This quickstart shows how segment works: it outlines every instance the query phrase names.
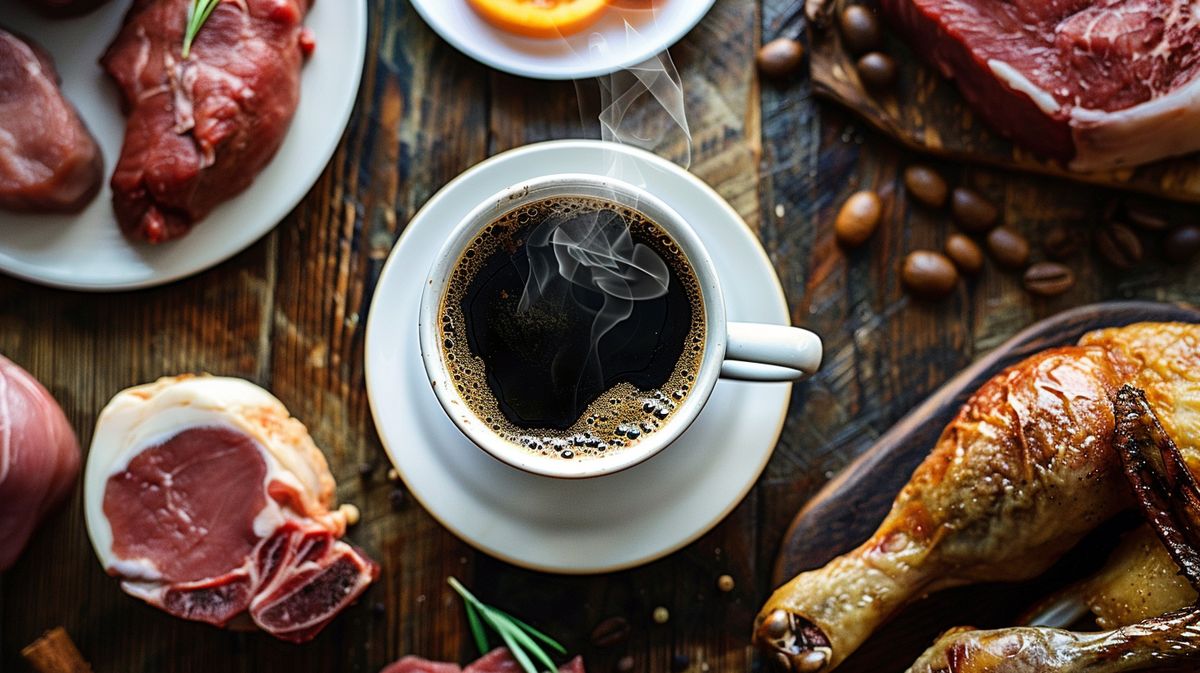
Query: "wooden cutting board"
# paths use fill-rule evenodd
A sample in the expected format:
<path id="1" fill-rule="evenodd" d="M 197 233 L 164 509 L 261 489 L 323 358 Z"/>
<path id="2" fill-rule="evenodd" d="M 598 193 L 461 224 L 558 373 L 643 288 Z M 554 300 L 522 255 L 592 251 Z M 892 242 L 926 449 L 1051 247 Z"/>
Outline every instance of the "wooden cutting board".
<path id="1" fill-rule="evenodd" d="M 1033 324 L 958 374 L 892 427 L 877 442 L 822 489 L 799 511 L 783 539 L 772 578 L 776 587 L 800 572 L 818 567 L 869 539 L 890 508 L 892 501 L 963 403 L 980 385 L 1006 367 L 1047 348 L 1074 343 L 1088 331 L 1146 321 L 1200 322 L 1200 308 L 1184 305 L 1139 301 L 1092 304 L 1070 310 Z M 1079 563 L 1096 562 L 1096 558 L 1068 558 L 1046 578 L 1027 584 L 964 588 L 938 594 L 913 606 L 878 633 L 840 669 L 839 673 L 902 671 L 947 627 L 963 624 L 992 627 L 1008 624 L 1021 612 L 1060 583 Z"/>
<path id="2" fill-rule="evenodd" d="M 905 46 L 897 35 L 889 33 L 885 49 L 898 61 L 900 80 L 893 94 L 877 95 L 866 91 L 858 79 L 853 57 L 843 48 L 841 36 L 834 20 L 845 0 L 807 0 L 805 11 L 809 28 L 811 69 L 814 91 L 849 108 L 873 126 L 913 149 L 933 154 L 939 157 L 1059 176 L 1078 181 L 1104 185 L 1181 201 L 1200 202 L 1200 158 L 1195 155 L 1166 160 L 1138 168 L 1101 173 L 1076 173 L 1029 153 L 995 134 L 974 115 L 953 82 L 943 77 Z M 863 4 L 875 6 L 874 0 L 863 0 Z"/>

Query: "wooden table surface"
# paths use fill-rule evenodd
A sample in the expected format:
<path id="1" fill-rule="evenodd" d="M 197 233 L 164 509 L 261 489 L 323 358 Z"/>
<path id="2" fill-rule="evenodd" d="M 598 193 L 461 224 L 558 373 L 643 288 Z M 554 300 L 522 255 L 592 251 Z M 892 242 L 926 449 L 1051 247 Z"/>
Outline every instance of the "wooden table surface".
<path id="1" fill-rule="evenodd" d="M 271 389 L 305 423 L 331 460 L 341 499 L 359 505 L 364 520 L 348 534 L 383 565 L 379 581 L 312 643 L 296 647 L 257 633 L 233 633 L 175 619 L 123 594 L 96 562 L 84 529 L 80 490 L 43 526 L 18 564 L 0 578 L 0 671 L 26 671 L 17 651 L 49 627 L 65 625 L 98 673 L 181 672 L 374 672 L 403 654 L 468 662 L 475 654 L 447 576 L 457 576 L 488 601 L 528 618 L 586 657 L 589 671 L 612 671 L 621 655 L 632 655 L 636 671 L 670 671 L 673 655 L 688 655 L 691 671 L 748 671 L 756 666 L 747 640 L 753 616 L 770 589 L 770 570 L 784 529 L 799 505 L 901 415 L 964 365 L 1033 320 L 1074 305 L 1111 298 L 1200 299 L 1200 269 L 1167 266 L 1154 256 L 1132 272 L 1114 272 L 1088 250 L 1072 261 L 1081 283 L 1062 297 L 1036 300 L 1022 291 L 1018 277 L 992 266 L 940 304 L 915 302 L 903 293 L 896 269 L 907 250 L 938 247 L 952 229 L 944 216 L 908 204 L 897 175 L 914 157 L 831 105 L 816 101 L 804 76 L 779 85 L 759 82 L 752 62 L 759 41 L 801 31 L 800 2 L 793 0 L 720 0 L 701 25 L 671 51 L 684 81 L 694 144 L 691 170 L 721 192 L 759 234 L 783 281 L 795 323 L 818 331 L 826 341 L 826 364 L 818 377 L 796 388 L 782 439 L 756 488 L 724 522 L 686 549 L 645 567 L 609 575 L 567 578 L 525 571 L 482 555 L 446 531 L 410 498 L 395 504 L 383 451 L 369 415 L 363 377 L 363 336 L 367 309 L 384 259 L 412 214 L 450 178 L 490 155 L 537 140 L 598 136 L 593 81 L 576 85 L 530 81 L 494 72 L 457 53 L 425 26 L 405 0 L 372 0 L 368 58 L 357 110 L 333 161 L 302 204 L 269 235 L 227 263 L 185 281 L 143 292 L 97 295 L 52 290 L 0 278 L 0 350 L 39 377 L 61 402 L 86 446 L 98 411 L 119 389 L 179 372 L 200 371 L 244 377 Z M 995 170 L 938 164 L 954 184 L 970 184 L 1003 206 L 1006 222 L 1031 236 L 1060 221 L 1086 233 L 1111 197 L 1101 189 Z M 866 247 L 849 254 L 836 247 L 831 228 L 834 213 L 849 192 L 870 187 L 888 196 L 883 227 Z M 634 629 L 627 644 L 604 650 L 592 646 L 587 635 L 600 620 L 623 615 Z M 670 609 L 670 621 L 659 626 L 650 616 L 657 605 Z M 733 592 L 719 592 L 716 579 L 726 573 L 736 580 Z"/>

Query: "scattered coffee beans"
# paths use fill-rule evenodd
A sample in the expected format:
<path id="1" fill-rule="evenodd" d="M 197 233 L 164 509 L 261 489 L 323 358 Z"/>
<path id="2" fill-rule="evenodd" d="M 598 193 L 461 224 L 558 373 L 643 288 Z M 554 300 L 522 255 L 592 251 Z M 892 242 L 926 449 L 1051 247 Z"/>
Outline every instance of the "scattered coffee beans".
<path id="1" fill-rule="evenodd" d="M 896 83 L 898 72 L 896 62 L 892 57 L 880 52 L 868 52 L 856 61 L 856 69 L 860 79 L 866 88 L 877 91 L 882 91 L 892 88 Z"/>
<path id="2" fill-rule="evenodd" d="M 873 191 L 860 191 L 853 194 L 848 198 L 839 211 L 835 221 L 835 234 L 840 244 L 849 247 L 856 247 L 863 244 L 875 231 L 879 222 L 882 211 L 882 203 L 880 197 Z"/>
<path id="3" fill-rule="evenodd" d="M 882 46 L 882 33 L 879 20 L 871 9 L 860 5 L 849 5 L 842 11 L 840 19 L 840 29 L 846 46 L 852 53 L 859 54 L 877 49 Z"/>
<path id="4" fill-rule="evenodd" d="M 957 286 L 958 274 L 954 265 L 949 258 L 938 252 L 919 250 L 909 253 L 904 262 L 902 270 L 902 281 L 909 290 L 916 294 L 929 297 L 938 297 L 948 295 Z"/>
<path id="5" fill-rule="evenodd" d="M 603 648 L 615 646 L 625 642 L 630 635 L 631 627 L 628 621 L 624 617 L 615 616 L 601 621 L 592 631 L 590 639 L 594 646 Z"/>
<path id="6" fill-rule="evenodd" d="M 1127 226 L 1119 223 L 1110 223 L 1097 231 L 1095 240 L 1097 249 L 1107 262 L 1118 269 L 1129 269 L 1135 266 L 1142 260 L 1144 252 L 1141 242 L 1137 234 Z"/>
<path id="7" fill-rule="evenodd" d="M 912 197 L 921 203 L 932 208 L 941 208 L 946 202 L 948 187 L 944 178 L 934 170 L 924 165 L 914 165 L 907 167 L 904 173 L 905 186 Z"/>
<path id="8" fill-rule="evenodd" d="M 1028 241 L 1018 232 L 1008 227 L 1001 226 L 988 233 L 986 240 L 988 249 L 997 262 L 1004 266 L 1012 268 L 1019 268 L 1024 266 L 1028 260 L 1030 253 L 1030 247 Z"/>
<path id="9" fill-rule="evenodd" d="M 1045 233 L 1042 243 L 1043 250 L 1052 259 L 1061 261 L 1072 257 L 1082 248 L 1084 239 L 1080 232 L 1071 229 L 1063 225 L 1055 225 Z"/>
<path id="10" fill-rule="evenodd" d="M 1157 213 L 1139 206 L 1126 204 L 1123 210 L 1124 218 L 1128 223 L 1147 231 L 1157 232 L 1158 231 L 1165 231 L 1170 225 L 1166 218 Z"/>
<path id="11" fill-rule="evenodd" d="M 1164 241 L 1164 256 L 1171 262 L 1178 264 L 1186 263 L 1194 258 L 1200 251 L 1200 227 L 1193 225 L 1184 225 L 1172 229 L 1167 235 Z"/>
<path id="12" fill-rule="evenodd" d="M 765 75 L 772 78 L 781 79 L 795 74 L 799 68 L 803 58 L 803 47 L 798 41 L 788 38 L 778 38 L 762 46 L 758 52 L 756 60 L 759 70 Z"/>
<path id="13" fill-rule="evenodd" d="M 958 187 L 953 190 L 951 198 L 951 208 L 954 219 L 963 230 L 974 233 L 981 233 L 989 230 L 994 227 L 998 219 L 999 213 L 995 205 L 973 190 L 965 187 Z"/>
<path id="14" fill-rule="evenodd" d="M 1042 296 L 1054 296 L 1070 290 L 1075 284 L 1075 276 L 1071 269 L 1059 263 L 1053 262 L 1041 262 L 1032 265 L 1026 271 L 1023 278 L 1024 287 L 1031 293 Z"/>
<path id="15" fill-rule="evenodd" d="M 966 275 L 976 275 L 981 271 L 984 263 L 984 257 L 981 248 L 974 240 L 962 234 L 955 233 L 948 237 L 945 244 L 945 253 L 953 262 L 960 272 Z"/>

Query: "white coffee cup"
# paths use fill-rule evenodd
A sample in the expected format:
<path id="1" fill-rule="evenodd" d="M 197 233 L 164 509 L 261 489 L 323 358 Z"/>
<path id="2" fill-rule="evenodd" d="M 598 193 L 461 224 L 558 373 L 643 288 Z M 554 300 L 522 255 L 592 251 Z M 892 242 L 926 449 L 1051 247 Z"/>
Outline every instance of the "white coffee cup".
<path id="1" fill-rule="evenodd" d="M 673 443 L 697 418 L 720 378 L 766 382 L 797 381 L 817 371 L 822 357 L 821 339 L 810 331 L 788 326 L 727 321 L 720 281 L 711 257 L 690 225 L 671 208 L 647 191 L 618 180 L 585 174 L 557 174 L 522 182 L 494 195 L 472 210 L 453 230 L 433 262 L 425 284 L 419 311 L 419 334 L 423 362 L 432 388 L 447 415 L 468 438 L 493 457 L 524 471 L 557 478 L 585 478 L 614 473 L 644 461 Z M 454 385 L 445 360 L 440 333 L 441 305 L 453 272 L 465 250 L 483 228 L 513 210 L 544 199 L 575 196 L 606 200 L 641 212 L 671 236 L 689 262 L 700 287 L 706 323 L 704 353 L 691 390 L 662 426 L 632 445 L 603 455 L 568 459 L 536 453 L 493 432 L 487 423 L 476 416 Z"/>

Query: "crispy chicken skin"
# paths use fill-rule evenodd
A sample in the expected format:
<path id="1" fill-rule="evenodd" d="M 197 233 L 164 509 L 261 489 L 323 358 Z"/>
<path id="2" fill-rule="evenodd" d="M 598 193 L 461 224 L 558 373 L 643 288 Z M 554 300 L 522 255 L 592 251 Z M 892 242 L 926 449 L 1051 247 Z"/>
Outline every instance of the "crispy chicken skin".
<path id="1" fill-rule="evenodd" d="M 1200 399 L 1192 379 L 1200 373 L 1200 327 L 1192 325 L 1141 324 L 1087 334 L 1078 345 L 1044 351 L 995 376 L 969 399 L 898 496 L 889 515 L 869 541 L 821 568 L 800 574 L 771 595 L 756 621 L 755 640 L 775 659 L 796 672 L 828 671 L 837 666 L 886 620 L 916 597 L 951 586 L 988 581 L 1018 581 L 1038 576 L 1099 523 L 1133 504 L 1113 445 L 1114 421 L 1111 398 L 1122 384 L 1132 382 L 1144 389 L 1167 428 L 1193 456 L 1200 445 Z"/>

